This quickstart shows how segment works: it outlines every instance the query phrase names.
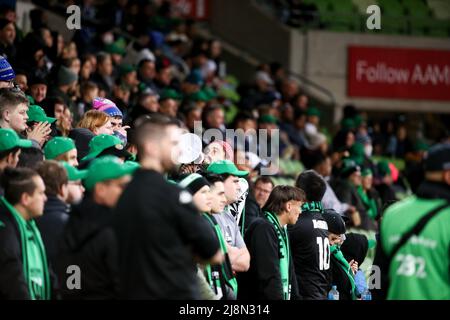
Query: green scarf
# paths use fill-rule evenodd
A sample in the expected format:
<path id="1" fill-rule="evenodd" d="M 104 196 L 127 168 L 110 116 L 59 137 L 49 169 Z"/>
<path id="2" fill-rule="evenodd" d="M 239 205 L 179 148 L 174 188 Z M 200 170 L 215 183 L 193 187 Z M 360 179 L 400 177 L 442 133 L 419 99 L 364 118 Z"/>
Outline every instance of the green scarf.
<path id="1" fill-rule="evenodd" d="M 212 220 L 209 214 L 205 213 L 203 215 L 208 221 L 214 229 L 217 236 L 219 240 L 220 246 L 223 253 L 225 256 L 227 253 L 227 249 L 223 235 L 219 225 Z M 223 276 L 227 284 L 231 286 L 231 288 L 237 297 L 238 286 L 236 278 L 234 276 L 229 279 L 227 278 L 225 269 L 224 265 L 225 261 L 221 266 Z M 207 275 L 207 279 L 211 287 L 213 287 L 212 273 L 211 269 L 211 265 L 207 264 L 205 270 Z M 215 279 L 216 287 L 220 287 L 220 279 Z"/>
<path id="2" fill-rule="evenodd" d="M 271 212 L 265 211 L 264 214 L 268 221 L 275 227 L 278 237 L 279 242 L 280 258 L 279 266 L 280 272 L 283 291 L 283 300 L 290 300 L 290 291 L 291 291 L 289 270 L 290 260 L 290 250 L 287 229 L 282 227 L 279 223 L 277 216 Z"/>
<path id="3" fill-rule="evenodd" d="M 365 192 L 362 186 L 358 186 L 357 191 L 365 207 L 370 218 L 374 220 L 376 218 L 378 211 L 377 205 L 375 199 L 371 198 L 369 198 L 368 194 Z"/>
<path id="4" fill-rule="evenodd" d="M 351 285 L 352 291 L 351 289 L 352 296 L 352 300 L 356 300 L 356 287 L 353 274 L 352 273 L 351 268 L 349 264 L 343 255 L 340 249 L 337 245 L 334 245 L 330 247 L 330 251 L 333 256 L 338 260 L 340 266 L 346 274 L 349 279 Z"/>
<path id="5" fill-rule="evenodd" d="M 50 300 L 50 281 L 45 249 L 40 233 L 33 219 L 32 220 L 26 221 L 8 201 L 3 196 L 1 200 L 14 218 L 17 224 L 19 231 L 22 249 L 22 258 L 23 270 L 29 293 L 32 300 Z M 37 270 L 40 271 L 41 275 L 33 276 Z M 42 282 L 42 285 L 37 284 L 39 277 Z M 30 240 L 31 236 L 34 240 Z"/>
<path id="6" fill-rule="evenodd" d="M 314 201 L 310 202 L 307 202 L 302 205 L 302 211 L 317 212 L 323 212 L 323 207 L 321 201 Z"/>

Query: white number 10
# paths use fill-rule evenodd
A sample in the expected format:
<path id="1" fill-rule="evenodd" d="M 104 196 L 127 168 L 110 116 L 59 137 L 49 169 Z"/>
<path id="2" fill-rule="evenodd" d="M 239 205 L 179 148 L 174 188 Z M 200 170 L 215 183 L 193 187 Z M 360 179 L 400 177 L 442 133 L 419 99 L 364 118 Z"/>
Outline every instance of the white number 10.
<path id="1" fill-rule="evenodd" d="M 317 243 L 319 247 L 319 269 L 322 270 L 328 270 L 330 266 L 330 249 L 329 242 L 328 238 L 325 238 L 317 237 Z"/>

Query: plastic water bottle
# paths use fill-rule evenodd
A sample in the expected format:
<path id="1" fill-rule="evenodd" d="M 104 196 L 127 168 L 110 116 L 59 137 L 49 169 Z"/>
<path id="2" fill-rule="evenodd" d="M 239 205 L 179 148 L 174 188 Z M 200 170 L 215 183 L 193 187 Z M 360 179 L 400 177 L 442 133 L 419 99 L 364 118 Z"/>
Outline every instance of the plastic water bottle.
<path id="1" fill-rule="evenodd" d="M 361 297 L 363 301 L 364 300 L 372 300 L 372 296 L 371 293 L 367 287 L 366 289 L 363 293 Z"/>
<path id="2" fill-rule="evenodd" d="M 335 285 L 333 285 L 331 290 L 329 291 L 328 296 L 328 300 L 339 300 L 339 293 L 337 289 L 337 286 Z"/>

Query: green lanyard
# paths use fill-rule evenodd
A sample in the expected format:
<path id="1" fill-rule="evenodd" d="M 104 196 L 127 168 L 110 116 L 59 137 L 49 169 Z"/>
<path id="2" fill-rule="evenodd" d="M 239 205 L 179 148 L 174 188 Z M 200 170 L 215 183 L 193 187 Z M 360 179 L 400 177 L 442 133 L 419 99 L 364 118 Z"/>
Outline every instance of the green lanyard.
<path id="1" fill-rule="evenodd" d="M 343 255 L 341 250 L 340 249 L 337 245 L 334 245 L 330 247 L 330 251 L 333 256 L 338 260 L 340 266 L 346 274 L 350 282 L 352 290 L 351 291 L 353 300 L 356 300 L 356 296 L 355 291 L 356 293 L 356 287 L 353 274 L 352 274 L 350 265 L 349 264 Z"/>
<path id="2" fill-rule="evenodd" d="M 44 290 L 41 299 L 46 300 L 50 300 L 50 282 L 45 249 L 40 234 L 34 221 L 32 220 L 26 222 L 13 206 L 2 196 L 0 199 L 13 216 L 18 226 L 20 236 L 22 251 L 23 270 L 25 279 L 27 283 L 29 293 L 32 300 L 36 300 L 37 299 L 31 278 L 31 267 L 29 263 L 29 256 L 28 256 L 30 249 L 28 245 L 29 241 L 27 238 L 27 228 L 28 226 L 36 242 L 39 252 L 43 268 L 44 282 Z"/>
<path id="3" fill-rule="evenodd" d="M 210 214 L 204 213 L 203 215 L 209 222 L 214 229 L 217 236 L 218 237 L 221 249 L 224 255 L 227 255 L 227 249 L 225 241 L 223 237 L 223 235 L 219 225 L 216 222 L 215 224 L 209 215 Z M 238 285 L 237 282 L 236 278 L 234 276 L 229 279 L 226 276 L 226 274 L 224 266 L 225 261 L 221 266 L 222 272 L 223 275 L 225 280 L 231 287 L 236 296 L 237 296 Z M 212 285 L 211 265 L 207 265 L 205 269 L 207 274 L 208 282 L 209 280 L 210 285 Z M 220 285 L 221 284 L 216 281 L 216 286 L 218 283 L 220 287 Z"/>
<path id="4" fill-rule="evenodd" d="M 280 259 L 280 272 L 283 291 L 283 296 L 284 300 L 290 300 L 290 278 L 289 274 L 290 256 L 290 250 L 287 232 L 286 233 L 286 228 L 281 227 L 279 223 L 278 219 L 272 212 L 265 211 L 264 214 L 268 221 L 275 227 L 278 237 L 279 241 Z"/>

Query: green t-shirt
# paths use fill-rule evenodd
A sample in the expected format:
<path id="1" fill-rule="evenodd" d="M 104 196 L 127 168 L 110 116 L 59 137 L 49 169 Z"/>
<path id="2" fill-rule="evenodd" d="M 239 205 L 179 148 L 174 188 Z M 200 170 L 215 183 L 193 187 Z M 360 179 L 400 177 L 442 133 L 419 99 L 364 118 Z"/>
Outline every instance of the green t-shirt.
<path id="1" fill-rule="evenodd" d="M 450 208 L 445 208 L 432 218 L 418 236 L 411 237 L 400 249 L 392 259 L 389 270 L 390 285 L 387 298 L 394 300 L 450 300 Z M 413 196 L 389 207 L 383 218 L 381 226 L 381 240 L 385 254 L 389 254 L 402 235 L 411 229 L 423 216 L 444 203 L 444 200 L 436 199 L 424 199 Z"/>

